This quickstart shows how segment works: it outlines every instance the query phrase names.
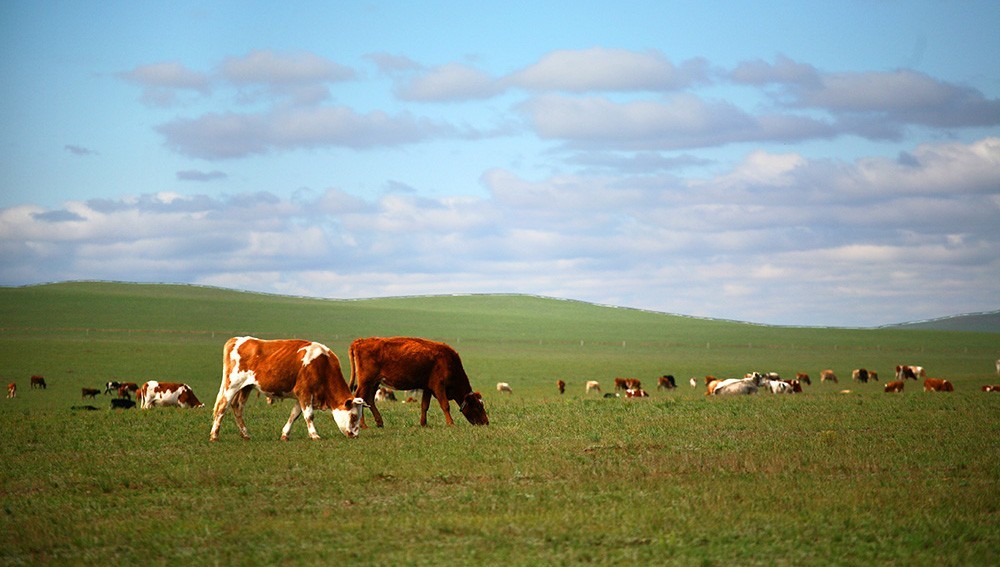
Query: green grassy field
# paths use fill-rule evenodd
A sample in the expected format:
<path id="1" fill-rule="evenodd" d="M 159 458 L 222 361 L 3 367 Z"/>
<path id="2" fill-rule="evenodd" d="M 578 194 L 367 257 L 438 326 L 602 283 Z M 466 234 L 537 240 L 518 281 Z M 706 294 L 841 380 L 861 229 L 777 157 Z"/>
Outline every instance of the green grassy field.
<path id="1" fill-rule="evenodd" d="M 0 379 L 19 383 L 19 397 L 0 402 L 0 503 L 0 564 L 198 561 L 225 564 L 338 561 L 382 565 L 444 563 L 524 565 L 597 563 L 684 564 L 998 564 L 1000 549 L 1000 396 L 978 391 L 981 384 L 1000 383 L 992 367 L 1000 349 L 999 334 L 880 329 L 870 330 L 776 328 L 687 318 L 531 297 L 483 296 L 327 301 L 245 294 L 207 288 L 94 283 L 0 289 Z M 417 427 L 418 408 L 411 404 L 381 404 L 387 427 L 366 430 L 354 441 L 341 436 L 328 414 L 316 418 L 322 441 L 308 441 L 301 421 L 286 444 L 277 440 L 291 406 L 254 400 L 246 412 L 251 441 L 239 440 L 231 417 L 224 421 L 220 443 L 208 444 L 211 409 L 107 412 L 107 399 L 81 401 L 80 387 L 98 387 L 109 379 L 184 381 L 211 407 L 221 378 L 221 349 L 227 337 L 246 334 L 267 338 L 303 337 L 327 343 L 346 362 L 347 345 L 358 336 L 418 335 L 446 341 L 459 350 L 474 385 L 484 393 L 492 425 L 478 429 L 461 420 L 451 429 L 432 406 L 427 429 Z M 690 376 L 738 376 L 750 370 L 817 373 L 833 368 L 842 382 L 810 385 L 802 395 L 707 398 L 686 384 Z M 912 381 L 900 395 L 883 394 L 880 384 L 850 384 L 850 370 L 861 366 L 879 371 L 884 383 L 896 363 L 923 364 L 931 375 L 953 380 L 954 394 L 926 394 Z M 607 391 L 616 375 L 642 378 L 653 397 L 639 401 L 584 396 L 584 380 L 599 380 Z M 667 373 L 677 376 L 678 391 L 655 391 L 655 378 Z M 45 375 L 49 389 L 29 390 L 31 374 Z M 513 385 L 512 397 L 495 392 L 497 380 Z M 557 377 L 570 383 L 564 397 L 554 390 Z M 93 403 L 103 411 L 73 411 L 70 406 Z"/>

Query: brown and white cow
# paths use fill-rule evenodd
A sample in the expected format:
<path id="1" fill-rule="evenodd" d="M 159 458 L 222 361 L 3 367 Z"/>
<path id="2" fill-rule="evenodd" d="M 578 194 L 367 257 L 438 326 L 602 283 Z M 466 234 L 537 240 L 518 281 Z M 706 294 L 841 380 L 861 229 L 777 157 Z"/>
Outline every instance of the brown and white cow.
<path id="1" fill-rule="evenodd" d="M 905 384 L 905 382 L 901 380 L 897 381 L 890 382 L 885 385 L 884 390 L 887 393 L 898 393 L 903 391 Z"/>
<path id="2" fill-rule="evenodd" d="M 338 357 L 322 343 L 294 339 L 284 340 L 263 340 L 246 336 L 230 338 L 224 346 L 223 375 L 214 409 L 210 441 L 216 441 L 225 412 L 231 405 L 241 438 L 250 439 L 243 417 L 244 403 L 255 388 L 272 398 L 288 397 L 295 400 L 289 418 L 282 430 L 281 439 L 287 440 L 292 425 L 300 415 L 304 418 L 310 438 L 319 440 L 312 418 L 314 410 L 330 410 L 338 427 L 345 436 L 352 438 L 358 435 L 365 401 L 352 394 L 344 378 Z"/>
<path id="3" fill-rule="evenodd" d="M 800 383 L 804 383 L 808 385 L 811 385 L 811 381 L 809 375 L 805 373 L 796 373 L 796 378 Z"/>
<path id="4" fill-rule="evenodd" d="M 902 365 L 897 365 L 895 368 L 895 375 L 897 380 L 912 379 L 916 381 L 920 378 L 926 378 L 926 374 L 924 368 L 920 366 Z"/>
<path id="5" fill-rule="evenodd" d="M 589 394 L 591 391 L 595 391 L 598 393 L 602 392 L 600 385 L 598 381 L 590 380 L 585 383 L 585 393 Z"/>
<path id="6" fill-rule="evenodd" d="M 631 388 L 626 390 L 626 398 L 638 398 L 649 397 L 649 394 L 644 390 L 640 388 Z"/>
<path id="7" fill-rule="evenodd" d="M 867 383 L 869 379 L 869 371 L 863 367 L 859 369 L 854 369 L 852 372 L 852 378 L 854 381 L 858 381 L 862 383 Z"/>
<path id="8" fill-rule="evenodd" d="M 676 384 L 675 379 L 673 375 L 662 375 L 658 380 L 657 389 L 676 389 Z"/>
<path id="9" fill-rule="evenodd" d="M 560 394 L 564 394 L 566 386 L 566 384 L 564 380 L 558 379 L 556 382 L 557 389 L 558 389 Z"/>
<path id="10" fill-rule="evenodd" d="M 7 389 L 8 393 L 7 398 L 12 398 L 16 397 L 16 392 L 17 388 L 16 383 L 10 383 L 7 385 Z"/>
<path id="11" fill-rule="evenodd" d="M 1000 385 L 985 385 L 981 387 L 981 391 L 986 392 L 1000 392 Z"/>
<path id="12" fill-rule="evenodd" d="M 30 388 L 32 389 L 39 388 L 43 389 L 47 389 L 47 386 L 44 377 L 38 375 L 34 375 L 30 377 Z"/>
<path id="13" fill-rule="evenodd" d="M 820 376 L 821 383 L 827 381 L 831 381 L 835 383 L 839 383 L 837 377 L 832 369 L 826 369 L 821 371 Z"/>
<path id="14" fill-rule="evenodd" d="M 497 392 L 512 394 L 512 389 L 509 383 L 503 382 L 497 382 Z"/>
<path id="15" fill-rule="evenodd" d="M 924 382 L 924 391 L 927 392 L 933 391 L 948 392 L 953 392 L 954 388 L 950 381 L 944 379 L 928 378 Z"/>
<path id="16" fill-rule="evenodd" d="M 425 426 L 427 422 L 426 416 L 432 395 L 438 400 L 448 425 L 455 424 L 450 414 L 449 399 L 457 402 L 462 413 L 472 425 L 488 425 L 489 421 L 480 393 L 473 391 L 458 353 L 447 344 L 421 338 L 405 337 L 371 337 L 355 339 L 349 347 L 351 366 L 350 388 L 369 405 L 378 427 L 383 427 L 383 420 L 374 402 L 374 392 L 381 383 L 398 390 L 422 389 L 420 426 Z"/>
<path id="17" fill-rule="evenodd" d="M 136 392 L 136 397 L 142 410 L 160 406 L 166 407 L 173 406 L 184 408 L 193 408 L 205 406 L 197 398 L 192 390 L 187 384 L 170 382 L 146 381 Z"/>

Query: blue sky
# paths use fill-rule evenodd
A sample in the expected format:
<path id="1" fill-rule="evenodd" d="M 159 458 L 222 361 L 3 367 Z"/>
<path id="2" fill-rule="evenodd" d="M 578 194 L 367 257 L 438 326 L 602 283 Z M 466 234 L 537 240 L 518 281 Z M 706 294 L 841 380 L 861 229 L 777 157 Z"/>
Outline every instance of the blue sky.
<path id="1" fill-rule="evenodd" d="M 508 3 L 414 2 L 163 3 L 7 2 L 0 4 L 0 107 L 3 174 L 0 178 L 0 286 L 83 279 L 195 283 L 276 293 L 342 298 L 455 293 L 529 293 L 687 314 L 776 324 L 866 326 L 1000 308 L 1000 65 L 1000 17 L 993 2 L 549 2 L 520 9 Z"/>

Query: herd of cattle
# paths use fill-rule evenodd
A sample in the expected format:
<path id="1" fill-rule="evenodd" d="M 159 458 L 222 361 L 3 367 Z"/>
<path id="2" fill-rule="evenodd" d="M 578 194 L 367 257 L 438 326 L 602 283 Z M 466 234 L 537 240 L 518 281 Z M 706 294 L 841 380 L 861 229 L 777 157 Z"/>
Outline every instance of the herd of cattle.
<path id="1" fill-rule="evenodd" d="M 383 427 L 383 419 L 375 403 L 391 395 L 392 390 L 422 392 L 420 426 L 426 426 L 431 397 L 437 399 L 448 425 L 454 424 L 450 411 L 450 401 L 456 402 L 462 415 L 473 425 L 487 425 L 489 421 L 480 392 L 473 391 L 458 353 L 447 344 L 420 338 L 405 337 L 356 339 L 349 347 L 351 370 L 349 383 L 345 380 L 338 357 L 326 345 L 306 340 L 264 340 L 246 336 L 228 339 L 223 350 L 223 375 L 213 412 L 209 441 L 218 441 L 223 416 L 231 408 L 241 438 L 250 439 L 242 413 L 246 402 L 255 389 L 269 400 L 289 398 L 294 402 L 291 413 L 282 430 L 281 439 L 286 440 L 293 424 L 300 416 L 304 418 L 310 439 L 319 439 L 313 420 L 314 410 L 329 410 L 342 433 L 350 438 L 356 437 L 365 423 L 363 409 L 369 408 L 378 427 Z M 103 394 L 117 394 L 110 404 L 112 408 L 171 406 L 186 408 L 204 407 L 189 385 L 180 383 L 151 381 L 141 384 L 112 381 L 106 384 Z M 775 373 L 750 372 L 742 378 L 720 379 L 710 375 L 704 378 L 707 395 L 751 395 L 761 390 L 776 394 L 802 392 L 802 384 L 812 384 L 808 374 L 798 373 L 795 379 L 783 380 Z M 895 380 L 885 384 L 884 392 L 902 392 L 907 379 L 924 379 L 924 391 L 953 391 L 954 387 L 948 380 L 929 378 L 921 366 L 899 365 L 895 369 Z M 622 390 L 628 398 L 649 397 L 636 378 L 615 378 L 615 392 L 602 393 L 599 381 L 586 381 L 585 394 L 595 393 L 617 398 Z M 879 380 L 876 372 L 862 368 L 852 371 L 852 380 L 862 383 Z M 658 378 L 657 389 L 673 389 L 677 387 L 672 374 Z M 30 378 L 31 389 L 47 389 L 44 378 L 36 375 Z M 820 372 L 820 382 L 839 382 L 831 369 Z M 102 390 L 82 387 L 82 398 L 96 399 Z M 510 383 L 499 382 L 497 392 L 513 394 Z M 9 383 L 7 398 L 17 397 L 16 383 Z M 566 391 L 566 382 L 560 379 L 555 383 L 560 395 Z M 1000 385 L 981 387 L 984 392 L 1000 391 Z M 690 386 L 697 387 L 699 380 L 691 377 Z M 82 409 L 98 409 L 92 406 L 73 406 Z"/>

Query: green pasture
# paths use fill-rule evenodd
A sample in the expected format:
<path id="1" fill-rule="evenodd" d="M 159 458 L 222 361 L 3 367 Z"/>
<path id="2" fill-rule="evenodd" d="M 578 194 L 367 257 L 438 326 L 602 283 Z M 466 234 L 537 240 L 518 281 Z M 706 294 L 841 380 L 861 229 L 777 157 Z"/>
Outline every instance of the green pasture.
<path id="1" fill-rule="evenodd" d="M 218 564 L 310 563 L 527 565 L 592 563 L 699 564 L 996 565 L 1000 560 L 1000 395 L 980 392 L 983 384 L 1000 383 L 993 364 L 1000 352 L 1000 334 L 889 329 L 797 329 L 703 320 L 524 296 L 473 296 L 334 301 L 268 296 L 183 286 L 76 283 L 0 290 L 0 381 L 18 383 L 18 398 L 0 400 L 0 564 L 144 562 Z M 380 404 L 387 425 L 350 440 L 342 436 L 327 413 L 316 418 L 322 441 L 311 442 L 298 422 L 288 443 L 277 440 L 291 405 L 252 400 L 246 414 L 251 441 L 241 441 L 229 416 L 217 444 L 208 443 L 212 404 L 220 382 L 222 345 L 229 336 L 246 334 L 267 338 L 306 338 L 324 342 L 340 356 L 347 375 L 347 345 L 358 336 L 416 335 L 446 341 L 460 352 L 475 388 L 483 391 L 491 425 L 473 428 L 460 417 L 451 429 L 432 405 L 428 428 L 419 428 L 415 404 Z M 81 400 L 80 387 L 100 387 L 110 379 L 184 381 L 209 408 L 109 411 L 107 398 Z M 809 373 L 816 380 L 800 395 L 709 398 L 687 384 L 689 377 L 738 377 L 750 370 Z M 954 394 L 927 394 L 912 380 L 901 395 L 883 394 L 881 388 L 897 363 L 919 364 L 956 385 Z M 607 392 L 616 376 L 641 378 L 652 396 L 642 400 L 605 399 L 582 392 L 585 380 L 598 380 Z M 850 371 L 860 366 L 880 372 L 881 383 L 851 384 Z M 654 380 L 664 373 L 677 377 L 677 391 L 656 391 Z M 838 373 L 840 384 L 817 383 L 824 367 Z M 48 390 L 30 390 L 31 374 L 45 375 Z M 494 389 L 497 381 L 510 382 L 515 394 L 503 396 Z M 556 393 L 555 379 L 569 382 L 566 395 Z M 99 411 L 72 410 L 85 403 L 101 407 Z"/>

